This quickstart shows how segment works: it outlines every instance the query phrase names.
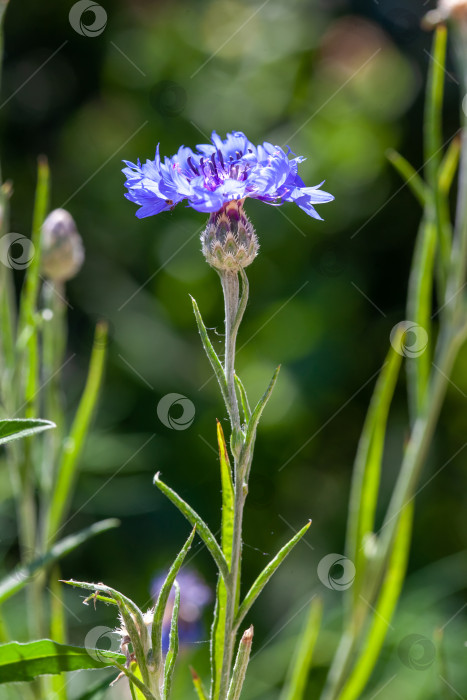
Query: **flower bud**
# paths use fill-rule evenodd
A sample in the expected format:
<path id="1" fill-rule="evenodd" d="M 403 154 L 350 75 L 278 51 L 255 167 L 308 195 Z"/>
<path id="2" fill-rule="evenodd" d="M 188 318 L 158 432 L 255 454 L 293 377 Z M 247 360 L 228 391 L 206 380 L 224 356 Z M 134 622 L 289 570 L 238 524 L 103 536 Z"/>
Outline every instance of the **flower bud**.
<path id="1" fill-rule="evenodd" d="M 81 237 L 78 232 L 75 222 L 71 215 L 65 209 L 55 209 L 47 216 L 42 227 L 41 243 L 42 247 L 42 260 L 41 265 L 43 275 L 50 280 L 64 282 L 75 276 L 82 266 L 84 259 L 84 250 Z"/>
<path id="2" fill-rule="evenodd" d="M 230 201 L 219 211 L 211 214 L 206 228 L 201 237 L 203 254 L 209 264 L 219 270 L 230 270 L 235 271 L 252 263 L 257 254 L 259 246 L 253 225 L 244 212 L 243 199 Z"/>

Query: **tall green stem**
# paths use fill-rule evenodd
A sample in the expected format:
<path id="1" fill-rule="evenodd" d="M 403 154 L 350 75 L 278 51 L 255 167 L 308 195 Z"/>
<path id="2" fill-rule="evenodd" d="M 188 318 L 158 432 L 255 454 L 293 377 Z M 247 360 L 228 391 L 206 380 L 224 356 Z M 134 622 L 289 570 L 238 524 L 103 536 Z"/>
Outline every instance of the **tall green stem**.
<path id="1" fill-rule="evenodd" d="M 229 577 L 226 583 L 226 611 L 225 622 L 224 651 L 219 698 L 223 700 L 227 697 L 233 660 L 236 632 L 234 623 L 239 594 L 242 545 L 242 535 L 243 513 L 247 490 L 244 481 L 246 470 L 245 459 L 242 455 L 243 434 L 241 430 L 239 408 L 235 384 L 235 353 L 237 333 L 246 303 L 246 297 L 248 290 L 246 276 L 243 277 L 242 301 L 239 300 L 239 280 L 237 271 L 221 271 L 220 275 L 224 294 L 225 312 L 225 348 L 224 369 L 228 391 L 228 410 L 232 429 L 231 448 L 234 459 L 234 524 L 232 544 L 232 556 Z"/>

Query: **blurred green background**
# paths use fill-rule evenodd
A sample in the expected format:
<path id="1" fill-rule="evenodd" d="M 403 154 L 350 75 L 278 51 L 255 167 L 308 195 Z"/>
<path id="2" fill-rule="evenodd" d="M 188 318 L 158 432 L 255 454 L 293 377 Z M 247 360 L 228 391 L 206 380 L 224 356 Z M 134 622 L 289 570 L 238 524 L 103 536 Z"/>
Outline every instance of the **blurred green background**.
<path id="1" fill-rule="evenodd" d="M 387 148 L 398 148 L 417 168 L 421 166 L 423 88 L 432 37 L 420 29 L 420 19 L 432 3 L 355 0 L 241 2 L 237 0 L 170 2 L 105 0 L 107 27 L 94 37 L 82 36 L 69 25 L 70 1 L 12 0 L 6 22 L 4 77 L 0 109 L 3 175 L 14 183 L 10 230 L 29 234 L 37 154 L 46 153 L 52 170 L 52 208 L 65 206 L 74 216 L 86 247 L 86 265 L 68 287 L 70 333 L 68 355 L 77 354 L 65 369 L 65 391 L 71 414 L 83 385 L 95 321 L 103 317 L 110 321 L 111 339 L 104 391 L 84 455 L 67 531 L 73 531 L 103 517 L 119 516 L 122 526 L 92 541 L 62 562 L 63 577 L 107 582 L 143 604 L 148 601 L 151 578 L 167 567 L 188 533 L 187 523 L 151 484 L 155 470 L 205 516 L 214 531 L 218 528 L 220 488 L 215 442 L 215 417 L 228 424 L 218 390 L 200 344 L 188 294 L 194 295 L 221 353 L 223 311 L 219 279 L 200 254 L 199 234 L 206 217 L 182 206 L 150 219 L 136 220 L 134 206 L 123 198 L 122 159 L 152 158 L 158 141 L 163 155 L 206 141 L 212 131 L 243 130 L 253 142 L 273 141 L 307 157 L 300 170 L 306 184 L 324 183 L 337 200 L 318 209 L 326 221 L 317 223 L 291 204 L 277 209 L 251 200 L 246 207 L 260 238 L 261 254 L 248 271 L 251 296 L 239 338 L 238 371 L 255 401 L 262 393 L 276 364 L 283 363 L 279 383 L 260 427 L 245 523 L 244 580 L 249 583 L 271 555 L 311 516 L 312 528 L 252 610 L 258 656 L 254 659 L 246 696 L 274 698 L 308 599 L 317 591 L 325 597 L 325 630 L 319 642 L 310 698 L 320 688 L 339 626 L 341 597 L 320 584 L 316 566 L 325 553 L 342 552 L 352 463 L 376 373 L 382 365 L 393 326 L 403 319 L 407 278 L 420 210 L 384 159 Z M 465 350 L 458 361 L 418 499 L 408 581 L 386 651 L 365 697 L 371 698 L 385 678 L 396 677 L 378 697 L 442 697 L 436 667 L 414 672 L 399 660 L 396 647 L 410 633 L 431 637 L 465 604 L 467 530 L 466 519 L 467 354 Z M 406 428 L 405 387 L 402 379 L 391 416 L 381 514 L 397 473 Z M 112 609 L 83 609 L 76 591 L 67 591 L 71 640 L 81 645 L 90 626 L 114 624 Z M 184 431 L 163 426 L 156 411 L 160 398 L 172 392 L 186 396 L 195 406 L 195 421 Z M 1 475 L 0 552 L 12 566 L 16 555 L 14 515 L 4 470 Z M 462 673 L 464 608 L 446 628 L 445 640 L 457 688 Z M 459 125 L 458 88 L 452 64 L 446 79 L 445 138 L 449 138 Z M 212 586 L 216 574 L 208 556 L 198 542 L 190 562 Z M 21 640 L 20 596 L 12 600 L 7 610 Z M 192 646 L 201 670 L 208 662 L 207 644 Z"/>

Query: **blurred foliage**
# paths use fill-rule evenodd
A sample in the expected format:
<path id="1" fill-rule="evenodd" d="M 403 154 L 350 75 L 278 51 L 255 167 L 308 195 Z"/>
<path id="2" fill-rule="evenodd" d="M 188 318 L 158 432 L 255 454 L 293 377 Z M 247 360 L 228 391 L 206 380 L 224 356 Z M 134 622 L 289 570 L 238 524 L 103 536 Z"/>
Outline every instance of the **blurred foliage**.
<path id="1" fill-rule="evenodd" d="M 385 161 L 385 150 L 394 146 L 420 168 L 422 87 L 429 60 L 430 37 L 419 30 L 422 3 L 362 0 L 241 2 L 237 0 L 171 2 L 107 0 L 107 28 L 96 37 L 80 36 L 68 23 L 69 2 L 13 1 L 7 15 L 1 121 L 4 176 L 14 182 L 11 231 L 28 233 L 37 154 L 47 153 L 52 171 L 52 207 L 66 206 L 76 221 L 87 251 L 83 270 L 67 287 L 70 326 L 67 401 L 71 416 L 83 386 L 95 320 L 104 317 L 110 322 L 111 339 L 106 380 L 92 436 L 87 442 L 68 529 L 73 532 L 103 517 L 119 516 L 123 526 L 71 555 L 63 565 L 63 577 L 104 580 L 145 606 L 154 574 L 166 568 L 188 531 L 183 519 L 151 484 L 156 470 L 217 529 L 220 492 L 214 421 L 226 416 L 201 347 L 188 293 L 195 295 L 207 325 L 223 334 L 220 282 L 201 257 L 198 237 L 205 217 L 183 207 L 140 222 L 124 197 L 120 159 L 152 158 L 158 141 L 163 155 L 206 140 L 211 131 L 244 130 L 252 141 L 271 140 L 306 156 L 301 175 L 309 185 L 326 179 L 326 189 L 336 195 L 336 204 L 319 209 L 326 222 L 315 222 L 290 205 L 280 209 L 249 201 L 246 207 L 260 237 L 261 254 L 249 270 L 251 298 L 239 340 L 238 368 L 253 399 L 259 397 L 276 364 L 283 363 L 280 379 L 260 429 L 246 514 L 244 562 L 245 586 L 263 566 L 263 552 L 274 553 L 309 516 L 314 520 L 308 535 L 271 583 L 251 614 L 256 630 L 248 697 L 275 697 L 270 684 L 280 684 L 308 600 L 318 590 L 325 595 L 324 632 L 317 645 L 310 693 L 321 685 L 339 627 L 340 593 L 323 590 L 315 570 L 323 554 L 342 551 L 351 466 L 375 375 L 383 362 L 393 325 L 403 319 L 407 277 L 420 211 Z M 436 664 L 421 673 L 408 668 L 397 656 L 398 642 L 411 632 L 429 637 L 461 608 L 466 566 L 459 553 L 467 548 L 465 517 L 467 482 L 463 437 L 466 433 L 467 351 L 459 358 L 417 504 L 408 581 L 384 657 L 365 698 L 377 692 L 379 673 L 398 676 L 378 697 L 442 697 Z M 156 417 L 157 402 L 170 391 L 182 394 L 195 403 L 194 425 L 181 432 L 164 427 Z M 67 596 L 71 642 L 81 644 L 90 625 L 114 624 L 112 610 L 80 608 L 75 595 Z M 9 565 L 16 560 L 14 518 L 5 469 L 0 470 L 0 552 Z M 404 399 L 392 409 L 384 476 L 389 495 L 399 457 Z M 457 82 L 447 76 L 446 139 L 458 127 Z M 463 610 L 445 630 L 446 656 L 459 660 Z M 214 577 L 213 565 L 198 541 L 191 560 L 209 581 Z M 11 625 L 23 639 L 20 596 L 8 609 Z M 207 645 L 194 646 L 199 673 L 207 662 Z M 175 678 L 180 687 L 190 679 Z"/>

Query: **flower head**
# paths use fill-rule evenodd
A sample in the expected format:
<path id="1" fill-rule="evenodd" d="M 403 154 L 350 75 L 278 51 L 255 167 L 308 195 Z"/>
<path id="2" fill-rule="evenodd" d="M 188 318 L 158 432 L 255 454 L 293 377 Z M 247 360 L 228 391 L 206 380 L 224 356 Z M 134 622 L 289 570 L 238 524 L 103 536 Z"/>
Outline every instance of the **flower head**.
<path id="1" fill-rule="evenodd" d="M 280 205 L 286 202 L 294 202 L 313 218 L 322 219 L 312 205 L 332 201 L 335 197 L 319 189 L 322 184 L 308 188 L 298 174 L 298 166 L 305 158 L 285 151 L 279 146 L 266 142 L 257 146 L 253 145 L 242 132 L 228 133 L 224 141 L 213 131 L 211 143 L 198 145 L 195 151 L 183 145 L 173 157 L 161 159 L 158 146 L 154 160 L 147 160 L 145 164 L 126 162 L 127 167 L 122 170 L 127 179 L 125 185 L 128 189 L 127 198 L 140 206 L 136 214 L 140 219 L 171 209 L 182 200 L 187 200 L 189 206 L 200 212 L 212 213 L 220 212 L 228 202 L 250 198 L 257 199 L 273 205 Z"/>

